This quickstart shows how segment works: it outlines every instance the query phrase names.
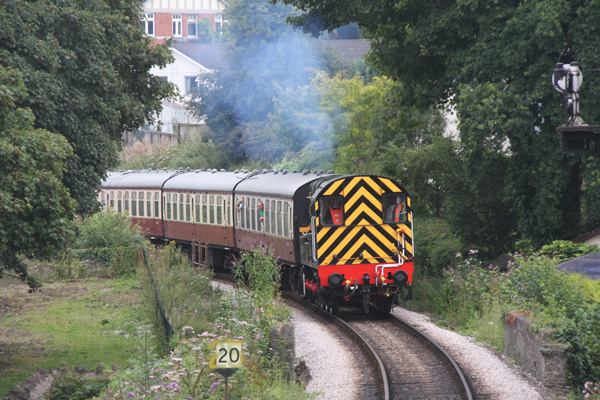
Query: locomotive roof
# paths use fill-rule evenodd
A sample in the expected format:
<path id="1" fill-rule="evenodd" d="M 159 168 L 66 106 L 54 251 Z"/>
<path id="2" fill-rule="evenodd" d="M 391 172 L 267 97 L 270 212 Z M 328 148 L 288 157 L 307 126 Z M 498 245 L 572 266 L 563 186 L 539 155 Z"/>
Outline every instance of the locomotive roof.
<path id="1" fill-rule="evenodd" d="M 260 194 L 284 197 L 293 197 L 297 190 L 304 185 L 322 177 L 331 175 L 318 172 L 311 173 L 306 171 L 302 172 L 289 172 L 285 171 L 255 171 L 250 175 L 236 187 L 236 193 Z"/>
<path id="2" fill-rule="evenodd" d="M 108 172 L 107 177 L 102 183 L 100 187 L 117 189 L 122 188 L 151 189 L 160 189 L 163 183 L 172 176 L 181 172 L 182 171 L 170 170 L 151 170 L 133 171 L 128 171 Z"/>
<path id="3" fill-rule="evenodd" d="M 321 197 L 327 187 L 338 180 L 350 177 L 350 178 L 361 177 L 368 177 L 376 179 L 383 179 L 391 181 L 402 192 L 407 196 L 409 196 L 408 192 L 404 189 L 402 185 L 398 182 L 393 179 L 383 177 L 374 175 L 333 175 L 320 178 L 311 183 L 310 188 L 311 195 L 313 199 L 317 199 Z"/>
<path id="4" fill-rule="evenodd" d="M 249 175 L 249 172 L 244 170 L 240 171 L 230 172 L 211 170 L 204 171 L 198 170 L 192 170 L 174 176 L 164 183 L 164 189 L 171 190 L 179 189 L 182 190 L 208 191 L 227 192 L 233 192 L 234 187 L 241 181 Z"/>

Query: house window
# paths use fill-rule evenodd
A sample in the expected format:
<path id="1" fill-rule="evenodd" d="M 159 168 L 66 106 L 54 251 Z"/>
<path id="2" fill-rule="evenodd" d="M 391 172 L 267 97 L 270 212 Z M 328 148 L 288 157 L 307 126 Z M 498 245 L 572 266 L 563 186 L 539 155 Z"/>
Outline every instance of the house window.
<path id="1" fill-rule="evenodd" d="M 147 35 L 153 36 L 154 34 L 154 13 L 142 13 L 141 18 L 142 16 L 142 27 Z"/>
<path id="2" fill-rule="evenodd" d="M 178 36 L 178 37 L 182 36 L 182 14 L 173 14 L 172 22 L 173 24 L 173 36 Z"/>
<path id="3" fill-rule="evenodd" d="M 194 37 L 198 35 L 197 28 L 197 14 L 188 14 L 187 16 L 188 36 L 189 38 L 190 36 Z"/>
<path id="4" fill-rule="evenodd" d="M 189 76 L 185 77 L 185 90 L 186 94 L 188 93 L 195 88 L 199 87 L 198 86 L 198 77 L 196 76 Z"/>

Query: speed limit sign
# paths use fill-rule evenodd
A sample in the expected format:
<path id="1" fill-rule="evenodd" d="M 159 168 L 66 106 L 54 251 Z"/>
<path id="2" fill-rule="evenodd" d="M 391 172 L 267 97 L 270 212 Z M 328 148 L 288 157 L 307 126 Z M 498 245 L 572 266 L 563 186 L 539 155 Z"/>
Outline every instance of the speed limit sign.
<path id="1" fill-rule="evenodd" d="M 240 340 L 236 341 L 214 341 L 210 343 L 209 348 L 215 348 L 215 353 L 211 358 L 208 366 L 212 369 L 227 369 L 240 368 L 243 363 L 243 358 L 242 347 L 243 341 Z"/>

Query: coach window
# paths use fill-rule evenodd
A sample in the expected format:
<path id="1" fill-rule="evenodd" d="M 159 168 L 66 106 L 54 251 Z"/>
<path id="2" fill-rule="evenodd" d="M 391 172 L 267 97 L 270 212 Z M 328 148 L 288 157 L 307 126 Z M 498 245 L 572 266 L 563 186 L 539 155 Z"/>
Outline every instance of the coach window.
<path id="1" fill-rule="evenodd" d="M 264 229 L 265 233 L 271 233 L 271 217 L 270 213 L 271 207 L 271 201 L 267 199 L 267 200 L 264 201 Z"/>
<path id="2" fill-rule="evenodd" d="M 216 197 L 215 195 L 216 203 L 215 201 L 216 217 L 216 223 L 220 226 L 223 222 L 223 217 L 222 213 L 223 209 L 222 200 L 222 196 L 218 195 Z"/>
<path id="3" fill-rule="evenodd" d="M 164 201 L 164 204 L 166 208 L 166 219 L 171 219 L 171 195 L 170 193 L 166 193 L 163 197 Z"/>
<path id="4" fill-rule="evenodd" d="M 140 217 L 143 217 L 144 215 L 144 192 L 139 192 L 138 195 L 138 213 Z"/>
<path id="5" fill-rule="evenodd" d="M 208 214 L 207 195 L 205 194 L 203 194 L 201 198 L 202 202 L 202 223 L 206 224 L 208 220 Z"/>
<path id="6" fill-rule="evenodd" d="M 171 219 L 174 220 L 178 219 L 177 218 L 177 195 L 176 193 L 172 193 L 171 196 L 171 209 L 172 215 Z"/>
<path id="7" fill-rule="evenodd" d="M 243 210 L 244 218 L 245 229 L 251 229 L 251 218 L 250 214 L 251 210 L 251 198 L 246 196 L 245 201 L 245 205 Z"/>
<path id="8" fill-rule="evenodd" d="M 186 208 L 186 214 L 185 218 L 187 222 L 190 222 L 191 220 L 191 197 L 193 197 L 188 194 L 186 196 L 186 205 L 185 210 Z"/>
<path id="9" fill-rule="evenodd" d="M 129 213 L 130 210 L 129 205 L 129 193 L 130 192 L 126 191 L 124 193 L 124 211 L 125 213 Z"/>
<path id="10" fill-rule="evenodd" d="M 148 217 L 152 217 L 152 194 L 151 192 L 147 192 L 146 195 L 146 216 Z"/>
<path id="11" fill-rule="evenodd" d="M 289 219 L 290 221 L 289 203 L 287 202 L 283 202 L 283 222 L 284 226 L 283 231 L 283 236 L 287 237 L 289 236 L 290 228 Z"/>
<path id="12" fill-rule="evenodd" d="M 185 196 L 184 194 L 180 194 L 179 197 L 179 219 L 183 222 L 185 218 L 184 214 Z"/>
<path id="13" fill-rule="evenodd" d="M 224 202 L 223 202 L 225 210 L 226 210 L 225 215 L 225 219 L 224 224 L 227 225 L 233 225 L 231 204 L 232 198 L 231 196 L 224 196 Z"/>
<path id="14" fill-rule="evenodd" d="M 277 201 L 277 235 L 279 236 L 283 236 L 283 232 L 282 215 L 282 201 Z"/>
<path id="15" fill-rule="evenodd" d="M 209 213 L 209 223 L 211 224 L 215 224 L 215 202 L 214 195 L 208 195 Z"/>
<path id="16" fill-rule="evenodd" d="M 122 213 L 122 192 L 120 191 L 118 191 L 118 198 L 117 202 L 118 208 L 118 213 Z"/>
<path id="17" fill-rule="evenodd" d="M 133 216 L 137 216 L 137 192 L 133 191 L 132 190 L 131 197 L 131 215 Z"/>
<path id="18" fill-rule="evenodd" d="M 201 223 L 201 219 L 200 206 L 201 208 L 200 201 L 200 195 L 195 195 L 195 202 L 194 206 L 195 210 L 195 222 L 199 223 L 200 221 Z"/>
<path id="19" fill-rule="evenodd" d="M 159 198 L 160 200 L 160 195 L 157 191 L 154 195 L 154 216 L 157 218 L 161 217 L 160 216 L 160 203 Z"/>
<path id="20" fill-rule="evenodd" d="M 395 193 L 393 194 L 384 194 L 382 199 L 384 214 L 384 223 L 402 223 L 406 221 L 407 210 L 406 209 L 406 198 L 401 194 Z"/>
<path id="21" fill-rule="evenodd" d="M 250 198 L 250 203 L 248 208 L 249 212 L 249 229 L 256 231 L 256 209 L 257 205 L 256 198 Z"/>
<path id="22" fill-rule="evenodd" d="M 240 228 L 245 228 L 244 213 L 245 204 L 244 202 L 245 200 L 243 196 L 236 196 L 235 199 L 235 214 L 236 226 Z"/>

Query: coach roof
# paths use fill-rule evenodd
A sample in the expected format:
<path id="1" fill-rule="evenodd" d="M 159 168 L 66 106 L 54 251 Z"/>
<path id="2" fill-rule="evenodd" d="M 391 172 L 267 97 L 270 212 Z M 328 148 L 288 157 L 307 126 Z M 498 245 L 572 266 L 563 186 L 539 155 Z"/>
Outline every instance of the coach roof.
<path id="1" fill-rule="evenodd" d="M 319 172 L 314 173 L 304 172 L 270 171 L 255 171 L 236 187 L 236 193 L 260 194 L 274 196 L 289 197 L 293 197 L 297 190 L 304 185 L 326 175 Z"/>
<path id="2" fill-rule="evenodd" d="M 118 189 L 123 188 L 148 189 L 160 189 L 165 181 L 170 177 L 180 172 L 181 171 L 169 170 L 145 170 L 141 171 L 127 171 L 109 172 L 106 179 L 102 182 L 101 187 L 106 188 Z"/>
<path id="3" fill-rule="evenodd" d="M 217 192 L 227 192 L 231 193 L 236 185 L 250 174 L 246 171 L 241 171 L 229 172 L 213 170 L 201 171 L 203 170 L 192 170 L 183 172 L 174 176 L 165 182 L 163 189 L 168 190 L 210 191 Z"/>

